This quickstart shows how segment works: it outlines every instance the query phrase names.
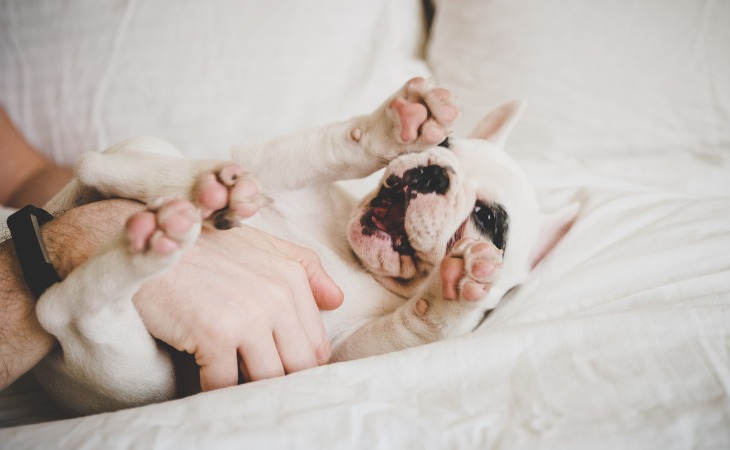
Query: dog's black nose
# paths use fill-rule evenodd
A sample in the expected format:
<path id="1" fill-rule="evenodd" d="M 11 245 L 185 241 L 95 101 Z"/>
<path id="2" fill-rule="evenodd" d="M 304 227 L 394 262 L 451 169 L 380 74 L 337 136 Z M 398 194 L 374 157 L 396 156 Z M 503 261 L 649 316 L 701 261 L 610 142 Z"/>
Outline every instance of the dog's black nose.
<path id="1" fill-rule="evenodd" d="M 409 170 L 404 173 L 403 179 L 408 187 L 409 191 L 419 193 L 436 193 L 442 195 L 448 191 L 450 185 L 450 181 L 448 173 L 446 169 L 437 165 L 431 165 L 427 166 L 420 166 Z"/>

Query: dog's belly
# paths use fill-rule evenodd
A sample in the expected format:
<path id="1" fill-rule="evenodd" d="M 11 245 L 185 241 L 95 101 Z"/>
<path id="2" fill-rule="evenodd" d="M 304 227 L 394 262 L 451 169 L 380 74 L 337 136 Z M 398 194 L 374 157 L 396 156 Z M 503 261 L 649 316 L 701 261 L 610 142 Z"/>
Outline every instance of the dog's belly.
<path id="1" fill-rule="evenodd" d="M 387 290 L 355 262 L 337 260 L 337 254 L 330 258 L 326 249 L 318 249 L 326 270 L 344 292 L 344 302 L 338 309 L 331 311 L 323 311 L 322 316 L 327 333 L 334 349 L 349 336 L 367 323 L 393 310 L 406 300 L 396 295 Z"/>
<path id="2" fill-rule="evenodd" d="M 289 212 L 286 217 L 280 212 L 262 211 L 246 223 L 251 226 L 315 251 L 319 257 L 326 272 L 344 292 L 344 303 L 334 311 L 322 311 L 323 322 L 334 349 L 349 336 L 369 321 L 394 309 L 407 300 L 386 289 L 359 265 L 346 240 L 346 227 L 351 209 L 347 204 L 338 203 L 331 205 L 323 215 L 321 211 Z M 322 217 L 329 217 L 327 223 L 322 223 Z"/>

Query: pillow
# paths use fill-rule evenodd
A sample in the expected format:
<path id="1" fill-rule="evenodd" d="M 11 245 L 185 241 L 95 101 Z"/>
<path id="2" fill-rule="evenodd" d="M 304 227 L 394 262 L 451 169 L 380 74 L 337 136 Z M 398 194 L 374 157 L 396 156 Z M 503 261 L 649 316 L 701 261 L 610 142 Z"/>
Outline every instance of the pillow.
<path id="1" fill-rule="evenodd" d="M 546 154 L 555 152 L 590 155 L 605 154 L 632 154 L 636 152 L 691 152 L 716 155 L 727 150 L 730 139 L 730 2 L 685 0 L 559 0 L 547 2 L 538 0 L 451 0 L 438 1 L 428 51 L 428 59 L 437 80 L 455 91 L 463 108 L 463 115 L 457 131 L 465 134 L 494 104 L 516 98 L 528 100 L 527 112 L 511 137 L 510 146 L 517 154 Z"/>
<path id="2" fill-rule="evenodd" d="M 144 134 L 166 138 L 190 156 L 226 156 L 232 145 L 265 140 L 301 128 L 313 126 L 372 110 L 409 77 L 428 74 L 422 55 L 424 23 L 420 0 L 389 1 L 327 0 L 289 2 L 168 0 L 139 2 L 28 0 L 0 4 L 0 102 L 32 143 L 59 162 L 71 164 L 82 151 L 101 150 L 123 139 Z"/>

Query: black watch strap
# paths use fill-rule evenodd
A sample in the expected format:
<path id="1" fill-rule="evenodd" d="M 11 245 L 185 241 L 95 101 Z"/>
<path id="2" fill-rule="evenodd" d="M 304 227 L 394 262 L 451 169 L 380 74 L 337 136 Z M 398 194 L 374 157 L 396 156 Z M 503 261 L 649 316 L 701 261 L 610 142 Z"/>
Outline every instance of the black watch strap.
<path id="1" fill-rule="evenodd" d="M 25 279 L 32 293 L 38 298 L 51 286 L 61 280 L 49 258 L 42 236 L 40 227 L 44 224 L 53 219 L 52 215 L 46 211 L 33 205 L 28 205 L 9 216 L 7 220 L 8 228 L 12 237 L 16 253 Z"/>

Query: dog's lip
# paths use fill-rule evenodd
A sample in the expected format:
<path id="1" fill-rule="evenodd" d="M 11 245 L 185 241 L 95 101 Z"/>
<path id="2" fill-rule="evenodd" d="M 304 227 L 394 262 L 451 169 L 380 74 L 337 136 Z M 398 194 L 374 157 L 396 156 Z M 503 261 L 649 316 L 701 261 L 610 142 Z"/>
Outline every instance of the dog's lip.
<path id="1" fill-rule="evenodd" d="M 456 231 L 449 240 L 446 247 L 446 254 L 448 255 L 452 250 L 456 243 L 461 240 L 464 234 L 469 218 L 467 217 L 457 229 Z"/>
<path id="2" fill-rule="evenodd" d="M 383 181 L 378 192 L 370 201 L 360 219 L 363 234 L 370 236 L 375 235 L 390 239 L 393 251 L 401 255 L 415 257 L 417 252 L 410 243 L 408 234 L 405 228 L 405 221 L 410 202 L 421 194 L 431 194 L 444 195 L 449 189 L 451 184 L 450 175 L 454 173 L 454 168 L 448 165 L 428 164 L 413 167 L 407 170 L 401 175 L 391 175 Z"/>
<path id="3" fill-rule="evenodd" d="M 415 251 L 410 244 L 405 227 L 405 218 L 410 194 L 407 187 L 401 184 L 394 186 L 384 183 L 378 193 L 369 203 L 360 220 L 363 234 L 368 235 L 378 235 L 390 239 L 393 250 L 400 254 L 410 256 L 414 255 Z"/>
<path id="4" fill-rule="evenodd" d="M 410 244 L 407 233 L 403 227 L 402 232 L 397 234 L 387 227 L 386 223 L 378 219 L 378 216 L 383 214 L 382 212 L 378 213 L 377 208 L 368 208 L 362 216 L 361 221 L 363 229 L 363 233 L 370 235 L 377 234 L 382 237 L 390 239 L 394 250 L 399 253 L 406 256 L 413 256 L 417 253 Z M 463 238 L 469 220 L 468 216 L 459 226 L 448 241 L 445 250 L 446 254 L 449 254 L 458 241 Z M 403 205 L 403 209 L 402 214 L 404 219 L 407 206 Z"/>
<path id="5" fill-rule="evenodd" d="M 415 255 L 415 251 L 411 245 L 404 228 L 389 228 L 386 222 L 379 218 L 375 208 L 369 208 L 362 217 L 361 222 L 363 234 L 370 235 L 378 234 L 384 238 L 388 238 L 391 242 L 392 247 L 394 251 L 402 255 L 411 256 Z"/>

